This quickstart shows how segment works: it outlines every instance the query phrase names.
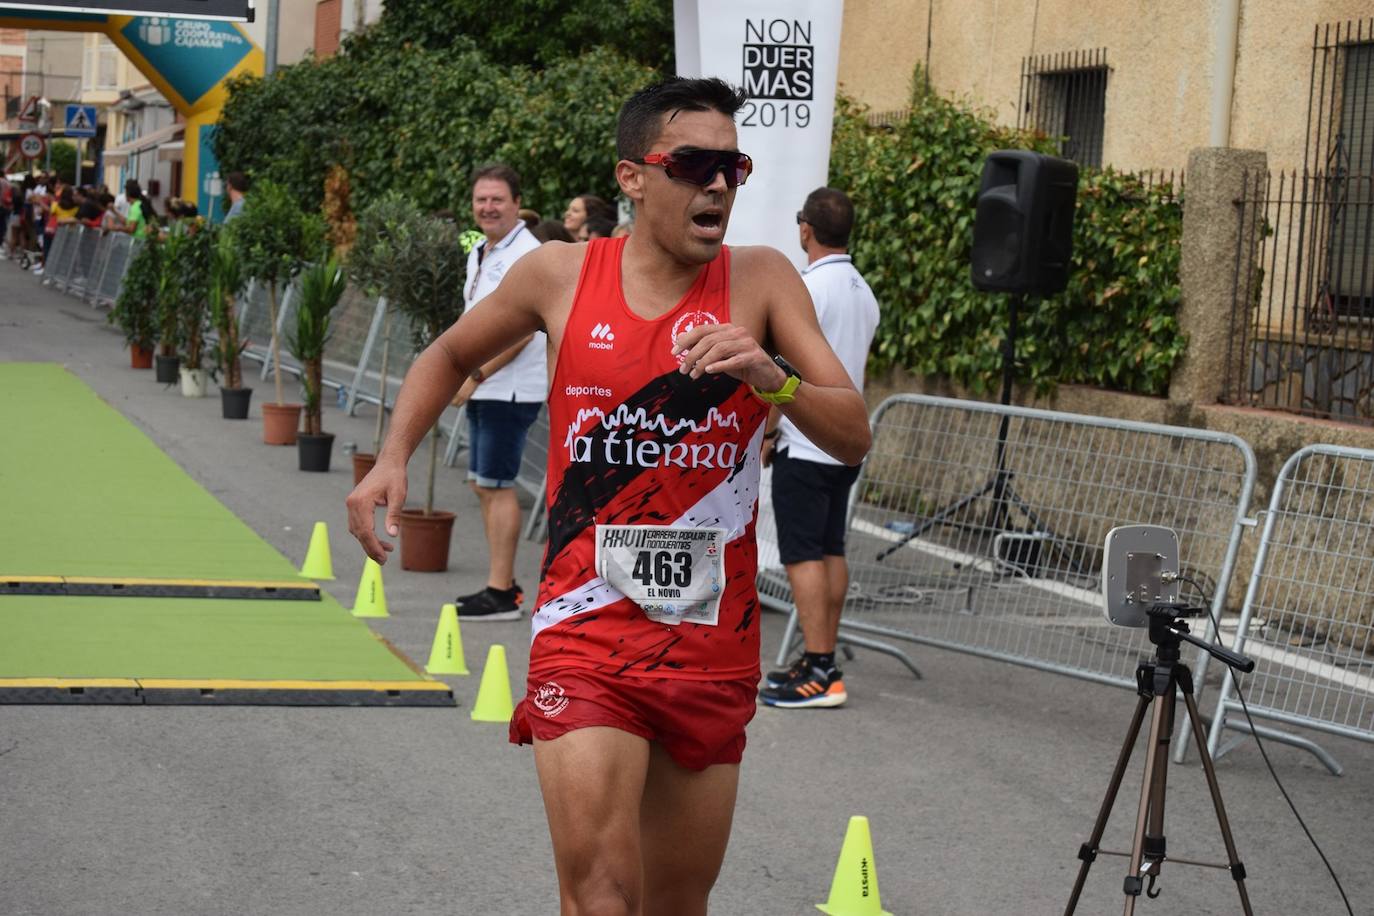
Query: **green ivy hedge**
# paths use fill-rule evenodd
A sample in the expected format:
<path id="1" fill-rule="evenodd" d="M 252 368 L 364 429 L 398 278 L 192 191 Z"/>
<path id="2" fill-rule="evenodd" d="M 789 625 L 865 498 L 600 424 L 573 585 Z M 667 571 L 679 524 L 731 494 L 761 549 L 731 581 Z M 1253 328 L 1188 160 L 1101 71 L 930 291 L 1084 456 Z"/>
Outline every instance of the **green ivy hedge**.
<path id="1" fill-rule="evenodd" d="M 832 184 L 852 194 L 858 213 L 851 249 L 857 266 L 872 287 L 884 310 L 870 359 L 874 369 L 903 368 L 915 374 L 946 377 L 982 394 L 996 389 L 1001 373 L 1001 345 L 1008 313 L 1006 297 L 974 290 L 969 269 L 975 203 L 984 159 L 992 150 L 1024 147 L 1052 153 L 1052 141 L 997 126 L 990 116 L 927 91 L 918 73 L 910 113 L 893 125 L 869 126 L 863 107 L 842 97 L 838 103 L 831 164 Z M 1028 301 L 1018 334 L 1017 378 L 1043 391 L 1057 383 L 1083 383 L 1144 394 L 1162 394 L 1186 344 L 1177 322 L 1181 204 L 1167 189 L 1147 187 L 1134 176 L 1085 168 L 1080 175 L 1071 280 L 1065 292 L 1042 301 Z"/>
<path id="2" fill-rule="evenodd" d="M 342 164 L 349 174 L 355 212 L 392 190 L 400 191 L 428 210 L 450 209 L 463 214 L 470 209 L 468 180 L 474 166 L 500 160 L 519 170 L 525 182 L 524 205 L 560 216 L 569 196 L 588 192 L 612 199 L 616 191 L 612 171 L 615 115 L 625 96 L 654 77 L 654 71 L 610 49 L 596 49 L 537 70 L 496 66 L 466 38 L 443 50 L 387 46 L 365 37 L 345 54 L 286 67 L 270 79 L 243 77 L 233 80 L 215 139 L 216 156 L 225 170 L 241 170 L 287 187 L 304 208 L 318 209 L 322 202 L 325 176 L 331 164 Z"/>

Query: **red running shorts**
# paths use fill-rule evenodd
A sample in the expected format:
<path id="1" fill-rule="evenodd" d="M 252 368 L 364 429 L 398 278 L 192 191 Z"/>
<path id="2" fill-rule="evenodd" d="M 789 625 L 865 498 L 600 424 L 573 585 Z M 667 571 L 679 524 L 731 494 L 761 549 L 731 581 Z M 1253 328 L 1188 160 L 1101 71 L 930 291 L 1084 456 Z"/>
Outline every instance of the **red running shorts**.
<path id="1" fill-rule="evenodd" d="M 590 670 L 568 668 L 553 674 L 531 675 L 527 683 L 527 695 L 516 707 L 510 726 L 510 741 L 516 745 L 551 740 L 576 729 L 597 726 L 613 727 L 659 743 L 681 767 L 698 771 L 717 764 L 739 764 L 746 741 L 745 728 L 756 712 L 757 680 L 714 681 L 613 675 Z"/>

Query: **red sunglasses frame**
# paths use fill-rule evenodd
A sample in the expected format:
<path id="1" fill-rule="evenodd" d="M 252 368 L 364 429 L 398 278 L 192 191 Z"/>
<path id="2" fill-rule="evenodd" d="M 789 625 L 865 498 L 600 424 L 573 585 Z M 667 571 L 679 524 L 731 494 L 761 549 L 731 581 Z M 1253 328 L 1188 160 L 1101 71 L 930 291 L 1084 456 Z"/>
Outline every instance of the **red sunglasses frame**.
<path id="1" fill-rule="evenodd" d="M 630 160 L 640 164 L 657 165 L 663 168 L 668 178 L 703 187 L 708 185 L 714 180 L 716 173 L 724 171 L 727 188 L 733 189 L 745 184 L 753 169 L 752 158 L 742 152 L 725 150 L 706 150 L 690 150 L 677 154 L 669 152 L 650 153 L 639 159 Z M 681 164 L 677 157 L 697 153 L 711 153 L 715 155 L 715 166 L 704 181 L 695 181 L 683 175 L 674 173 L 674 167 Z M 736 157 L 733 166 L 725 163 L 726 157 Z M 739 175 L 742 165 L 743 174 Z"/>

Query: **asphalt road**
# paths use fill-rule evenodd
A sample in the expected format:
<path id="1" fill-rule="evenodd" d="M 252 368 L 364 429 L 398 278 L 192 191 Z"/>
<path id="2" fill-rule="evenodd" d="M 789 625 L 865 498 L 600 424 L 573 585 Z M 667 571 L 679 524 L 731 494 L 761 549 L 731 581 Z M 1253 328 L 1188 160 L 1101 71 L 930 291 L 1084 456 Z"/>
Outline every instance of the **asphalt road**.
<path id="1" fill-rule="evenodd" d="M 475 677 L 449 679 L 461 704 L 457 710 L 0 706 L 0 914 L 294 914 L 328 916 L 556 913 L 556 882 L 530 750 L 508 745 L 504 727 L 470 722 Z M 1130 692 L 915 645 L 926 680 L 917 682 L 890 658 L 862 651 L 845 666 L 851 701 L 843 710 L 760 711 L 751 726 L 732 841 L 713 899 L 712 913 L 763 916 L 807 913 L 826 898 L 847 821 L 855 813 L 870 817 L 882 905 L 896 915 L 1061 913 L 1135 701 Z M 352 478 L 338 445 L 370 442 L 372 419 L 326 410 L 325 427 L 338 435 L 334 471 L 319 476 L 296 471 L 296 450 L 262 445 L 258 409 L 271 384 L 259 381 L 249 422 L 221 421 L 217 399 L 189 400 L 129 367 L 121 337 L 98 312 L 0 261 L 0 359 L 61 362 L 119 410 L 256 531 L 299 565 L 315 521 L 330 524 L 336 580 L 328 590 L 350 607 L 363 558 L 346 533 L 343 502 Z M 1218 762 L 1219 777 L 1256 913 L 1316 916 L 1346 912 L 1329 877 L 1272 782 L 1252 741 Z M 1346 886 L 1358 913 L 1369 913 L 1374 874 L 1374 746 L 1316 735 L 1346 765 L 1346 776 L 1332 778 L 1311 756 L 1287 746 L 1269 746 L 1279 773 Z M 440 473 L 438 504 L 459 513 L 450 572 L 426 575 L 385 568 L 391 618 L 372 622 L 376 629 L 414 659 L 425 660 L 440 604 L 481 585 L 486 564 L 476 505 L 456 469 Z M 1196 754 L 1169 773 L 1166 831 L 1171 855 L 1214 861 L 1225 859 Z M 1157 899 L 1138 902 L 1141 914 L 1229 914 L 1241 911 L 1227 873 L 1169 864 Z M 529 619 L 516 623 L 469 624 L 463 633 L 469 667 L 478 670 L 492 642 L 508 646 L 513 682 L 523 683 Z M 1125 860 L 1103 858 L 1095 865 L 1079 913 L 1119 913 Z M 1103 845 L 1127 849 L 1139 788 L 1138 753 Z M 517 577 L 533 587 L 539 550 L 524 544 Z M 766 615 L 764 646 L 771 663 L 783 619 Z M 24 526 L 24 519 L 5 515 L 0 498 L 0 524 Z"/>

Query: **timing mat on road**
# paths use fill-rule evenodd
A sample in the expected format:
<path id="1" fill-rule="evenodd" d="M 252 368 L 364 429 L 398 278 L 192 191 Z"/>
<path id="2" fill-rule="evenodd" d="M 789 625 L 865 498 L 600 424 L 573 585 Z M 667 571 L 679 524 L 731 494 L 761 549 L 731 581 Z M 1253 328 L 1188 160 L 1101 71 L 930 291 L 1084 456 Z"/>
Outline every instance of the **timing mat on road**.
<path id="1" fill-rule="evenodd" d="M 0 703 L 114 703 L 452 706 L 449 687 L 430 678 L 314 584 L 299 578 L 291 563 L 185 473 L 148 438 L 74 376 L 56 364 L 0 363 L 0 651 Z M 241 427 L 226 428 L 225 434 L 247 434 Z"/>

